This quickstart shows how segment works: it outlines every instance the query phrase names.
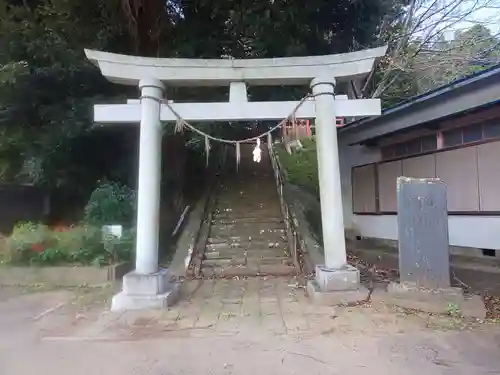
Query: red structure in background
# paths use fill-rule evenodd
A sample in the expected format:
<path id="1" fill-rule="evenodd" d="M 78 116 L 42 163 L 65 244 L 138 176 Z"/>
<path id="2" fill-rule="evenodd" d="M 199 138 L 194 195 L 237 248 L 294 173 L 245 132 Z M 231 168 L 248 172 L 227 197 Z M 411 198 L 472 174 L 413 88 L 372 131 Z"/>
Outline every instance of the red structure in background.
<path id="1" fill-rule="evenodd" d="M 291 122 L 282 128 L 282 136 L 285 138 L 291 137 L 301 139 L 307 137 L 311 137 L 313 134 L 313 129 L 315 126 L 311 124 L 311 120 L 306 120 L 303 119 L 299 120 L 295 120 L 296 124 L 295 128 Z M 344 125 L 344 119 L 340 117 L 336 118 L 337 127 L 340 127 Z M 294 130 L 296 130 L 298 134 L 294 134 Z"/>

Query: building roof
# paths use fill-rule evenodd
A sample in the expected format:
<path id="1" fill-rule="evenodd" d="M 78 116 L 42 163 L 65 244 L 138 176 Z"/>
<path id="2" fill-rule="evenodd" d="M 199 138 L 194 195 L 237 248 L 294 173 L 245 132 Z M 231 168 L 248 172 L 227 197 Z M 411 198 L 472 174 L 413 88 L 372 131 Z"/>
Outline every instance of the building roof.
<path id="1" fill-rule="evenodd" d="M 383 110 L 381 116 L 365 118 L 349 123 L 339 130 L 343 137 L 347 138 L 349 143 L 359 143 L 430 122 L 491 104 L 500 100 L 500 64 L 470 75 L 420 95 L 416 96 Z"/>

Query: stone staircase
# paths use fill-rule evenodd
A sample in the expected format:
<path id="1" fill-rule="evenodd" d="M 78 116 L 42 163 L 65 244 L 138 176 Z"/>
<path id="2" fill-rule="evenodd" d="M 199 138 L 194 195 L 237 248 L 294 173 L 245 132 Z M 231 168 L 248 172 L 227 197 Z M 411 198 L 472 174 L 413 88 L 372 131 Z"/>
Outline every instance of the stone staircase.
<path id="1" fill-rule="evenodd" d="M 295 274 L 296 270 L 289 252 L 284 223 L 272 168 L 267 150 L 263 149 L 261 163 L 253 163 L 252 156 L 253 145 L 241 145 L 241 160 L 238 172 L 231 166 L 231 157 L 229 157 L 215 194 L 206 246 L 202 258 L 200 270 L 201 276 L 206 278 L 217 277 L 246 277 L 270 275 L 278 276 Z"/>

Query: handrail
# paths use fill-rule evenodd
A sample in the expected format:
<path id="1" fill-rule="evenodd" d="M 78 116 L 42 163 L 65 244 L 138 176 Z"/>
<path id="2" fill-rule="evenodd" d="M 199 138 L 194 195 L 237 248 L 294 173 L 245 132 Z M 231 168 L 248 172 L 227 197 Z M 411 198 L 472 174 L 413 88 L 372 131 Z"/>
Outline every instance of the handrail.
<path id="1" fill-rule="evenodd" d="M 184 220 L 185 222 L 180 229 L 181 233 L 177 241 L 174 257 L 169 268 L 174 278 L 180 280 L 186 277 L 199 277 L 201 261 L 206 244 L 213 206 L 214 191 L 220 172 L 223 168 L 226 162 L 227 147 L 225 145 L 220 154 L 218 154 L 211 166 L 212 170 L 205 192 Z"/>
<path id="2" fill-rule="evenodd" d="M 285 177 L 286 173 L 283 171 L 278 158 L 275 152 L 272 142 L 268 139 L 268 151 L 273 169 L 282 212 L 284 219 L 290 252 L 295 266 L 298 270 L 307 274 L 313 274 L 315 267 L 315 263 L 311 258 L 306 243 L 309 243 L 310 241 L 301 229 L 297 213 L 292 202 L 287 202 L 284 192 L 285 188 Z"/>

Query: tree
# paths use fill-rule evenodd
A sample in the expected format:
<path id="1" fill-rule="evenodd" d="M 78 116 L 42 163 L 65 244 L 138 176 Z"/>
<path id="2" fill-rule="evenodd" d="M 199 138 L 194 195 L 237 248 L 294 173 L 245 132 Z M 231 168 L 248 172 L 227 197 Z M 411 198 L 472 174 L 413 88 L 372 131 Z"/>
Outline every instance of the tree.
<path id="1" fill-rule="evenodd" d="M 104 81 L 91 65 L 84 60 L 82 45 L 104 48 L 119 41 L 120 31 L 114 26 L 116 22 L 112 7 L 106 8 L 98 0 L 91 4 L 81 1 L 25 2 L 7 1 L 0 1 L 0 63 L 2 75 L 0 86 L 0 101 L 2 109 L 2 140 L 0 144 L 0 151 L 3 161 L 3 180 L 18 180 L 56 187 L 71 181 L 68 174 L 75 174 L 68 162 L 68 155 L 73 147 L 73 140 L 87 133 L 92 125 L 89 108 L 98 95 L 116 95 L 118 90 Z"/>
<path id="2" fill-rule="evenodd" d="M 360 90 L 364 96 L 380 97 L 390 103 L 403 100 L 412 95 L 422 93 L 475 71 L 498 63 L 499 40 L 480 22 L 476 15 L 481 11 L 489 10 L 490 17 L 487 23 L 494 24 L 500 22 L 499 2 L 495 0 L 410 0 L 402 13 L 397 17 L 392 17 L 394 22 L 386 21 L 380 35 L 389 45 L 389 50 L 378 71 L 371 76 L 364 87 Z M 457 30 L 451 40 L 445 37 L 464 24 L 470 25 L 473 20 L 477 24 L 465 31 Z"/>
<path id="3" fill-rule="evenodd" d="M 226 57 L 243 58 L 338 53 L 373 45 L 382 27 L 382 20 L 391 20 L 400 13 L 402 0 L 343 0 L 335 2 L 320 0 L 303 1 L 295 0 L 254 1 L 244 0 L 238 3 L 228 0 L 106 0 L 0 0 L 0 131 L 3 136 L 0 142 L 0 177 L 6 180 L 34 182 L 50 188 L 85 189 L 103 172 L 100 166 L 122 149 L 116 145 L 135 141 L 121 137 L 110 148 L 103 143 L 113 138 L 110 133 L 97 134 L 92 128 L 91 108 L 94 103 L 123 99 L 126 95 L 137 96 L 137 89 L 108 84 L 82 54 L 85 47 L 121 53 L 166 57 Z M 179 100 L 205 100 L 209 96 L 216 100 L 227 99 L 227 88 L 202 92 L 198 90 L 170 90 L 166 95 Z M 265 89 L 252 95 L 269 97 L 282 95 L 275 90 Z M 213 133 L 229 132 L 224 126 L 205 125 Z M 101 150 L 92 149 L 91 144 L 104 146 Z M 175 136 L 178 142 L 185 142 L 185 137 Z M 286 95 L 294 95 L 289 92 L 281 91 Z M 91 154 L 86 160 L 85 153 Z"/>

